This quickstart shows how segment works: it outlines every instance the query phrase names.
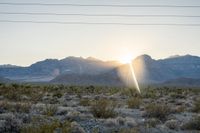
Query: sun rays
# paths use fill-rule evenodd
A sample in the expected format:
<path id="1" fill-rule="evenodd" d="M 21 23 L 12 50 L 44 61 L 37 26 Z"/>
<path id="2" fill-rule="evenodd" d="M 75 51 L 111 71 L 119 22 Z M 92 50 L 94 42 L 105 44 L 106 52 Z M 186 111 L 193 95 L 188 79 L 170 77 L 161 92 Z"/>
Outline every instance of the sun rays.
<path id="1" fill-rule="evenodd" d="M 133 55 L 129 53 L 127 55 L 123 56 L 120 60 L 120 62 L 128 66 L 129 67 L 124 67 L 121 72 L 121 70 L 120 69 L 120 74 L 125 83 L 129 86 L 135 86 L 138 92 L 141 93 L 138 81 L 136 75 L 133 64 L 132 60 L 133 62 Z M 126 69 L 128 70 L 125 70 Z"/>
<path id="2" fill-rule="evenodd" d="M 130 68 L 132 77 L 135 84 L 136 88 L 139 93 L 141 93 L 140 89 L 136 76 L 133 65 L 131 64 L 133 63 L 129 63 Z"/>

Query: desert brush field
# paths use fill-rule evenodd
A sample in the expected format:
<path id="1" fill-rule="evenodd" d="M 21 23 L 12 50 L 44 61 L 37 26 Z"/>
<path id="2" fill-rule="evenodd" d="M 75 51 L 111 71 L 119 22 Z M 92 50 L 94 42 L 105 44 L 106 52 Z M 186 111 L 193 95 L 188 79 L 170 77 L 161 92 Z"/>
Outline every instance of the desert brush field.
<path id="1" fill-rule="evenodd" d="M 151 86 L 143 87 L 140 94 L 133 88 L 127 88 L 84 86 L 45 85 L 15 84 L 2 84 L 0 86 L 0 132 L 17 133 L 163 133 L 199 133 L 200 129 L 200 89 L 196 88 L 166 87 L 159 87 Z"/>

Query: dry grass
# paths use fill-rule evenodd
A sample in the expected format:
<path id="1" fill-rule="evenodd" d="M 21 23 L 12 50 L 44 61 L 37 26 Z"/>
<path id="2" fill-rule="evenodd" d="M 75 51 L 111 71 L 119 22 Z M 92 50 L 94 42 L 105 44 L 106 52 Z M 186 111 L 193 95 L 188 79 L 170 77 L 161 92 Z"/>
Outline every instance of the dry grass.
<path id="1" fill-rule="evenodd" d="M 129 108 L 136 109 L 138 109 L 140 106 L 142 102 L 141 98 L 137 97 L 133 97 L 135 98 L 131 98 L 127 100 L 127 104 Z"/>
<path id="2" fill-rule="evenodd" d="M 199 113 L 200 111 L 200 100 L 199 98 L 196 102 L 195 100 L 193 111 Z"/>
<path id="3" fill-rule="evenodd" d="M 110 101 L 106 99 L 102 99 L 94 101 L 91 107 L 91 113 L 95 116 L 93 117 L 100 118 L 112 118 L 116 116 L 117 115 L 115 111 L 114 112 L 116 105 L 113 101 Z"/>
<path id="4" fill-rule="evenodd" d="M 0 108 L 6 110 L 10 112 L 25 113 L 29 113 L 30 109 L 32 104 L 30 103 L 25 103 L 19 102 L 15 103 L 11 103 L 7 101 L 1 101 L 0 104 Z"/>
<path id="5" fill-rule="evenodd" d="M 171 112 L 171 110 L 169 106 L 165 105 L 152 104 L 148 104 L 150 105 L 147 105 L 145 109 L 146 111 L 146 116 L 149 117 L 157 118 L 161 120 L 165 120 L 167 117 Z"/>
<path id="6" fill-rule="evenodd" d="M 200 116 L 193 118 L 192 120 L 182 126 L 182 129 L 187 130 L 200 130 Z"/>
<path id="7" fill-rule="evenodd" d="M 55 130 L 58 129 L 63 133 L 70 133 L 72 130 L 71 123 L 69 122 L 63 122 L 63 123 L 56 121 L 55 121 L 51 123 L 46 123 L 39 126 L 33 126 L 35 125 L 25 127 L 21 129 L 21 133 L 55 133 Z"/>
<path id="8" fill-rule="evenodd" d="M 130 129 L 122 129 L 118 132 L 121 133 L 139 133 L 139 129 L 137 128 L 132 128 Z"/>
<path id="9" fill-rule="evenodd" d="M 49 116 L 54 116 L 57 110 L 57 106 L 55 105 L 46 105 L 45 109 L 43 113 L 44 115 Z"/>
<path id="10" fill-rule="evenodd" d="M 91 101 L 87 98 L 83 99 L 81 99 L 79 104 L 82 106 L 90 106 L 91 105 Z"/>

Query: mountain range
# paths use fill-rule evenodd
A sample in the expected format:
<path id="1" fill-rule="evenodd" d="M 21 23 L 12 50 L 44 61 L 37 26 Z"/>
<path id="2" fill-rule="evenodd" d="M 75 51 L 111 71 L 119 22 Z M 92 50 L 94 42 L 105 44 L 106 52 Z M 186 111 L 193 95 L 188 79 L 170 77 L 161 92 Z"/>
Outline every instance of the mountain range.
<path id="1" fill-rule="evenodd" d="M 0 82 L 2 78 L 3 79 L 10 80 L 18 82 L 37 82 L 60 83 L 74 85 L 112 85 L 119 86 L 128 84 L 128 82 L 133 75 L 131 73 L 131 69 L 129 64 L 123 64 L 117 61 L 104 61 L 91 57 L 87 58 L 77 57 L 68 57 L 60 60 L 56 59 L 48 59 L 41 61 L 35 63 L 27 67 L 23 67 L 11 65 L 0 65 Z M 151 56 L 147 55 L 141 55 L 136 58 L 132 61 L 132 65 L 134 69 L 136 77 L 139 83 L 145 83 L 149 84 L 156 83 L 182 84 L 188 83 L 191 85 L 200 85 L 198 82 L 200 78 L 200 57 L 196 56 L 189 55 L 179 56 L 172 56 L 168 58 L 155 60 Z"/>

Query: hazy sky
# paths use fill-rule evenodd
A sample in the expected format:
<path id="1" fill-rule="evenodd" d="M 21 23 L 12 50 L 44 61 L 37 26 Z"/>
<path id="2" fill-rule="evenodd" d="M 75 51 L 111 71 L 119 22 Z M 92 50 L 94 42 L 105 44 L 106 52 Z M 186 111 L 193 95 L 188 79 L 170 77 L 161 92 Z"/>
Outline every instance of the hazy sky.
<path id="1" fill-rule="evenodd" d="M 109 60 L 118 59 L 130 52 L 135 56 L 142 54 L 148 54 L 157 59 L 167 57 L 171 55 L 180 54 L 180 55 L 187 54 L 197 55 L 200 56 L 200 27 L 162 26 L 130 26 L 108 25 L 67 25 L 45 24 L 15 23 L 0 23 L 0 64 L 4 64 L 29 65 L 34 62 L 48 58 L 56 58 L 60 59 L 69 56 L 79 56 L 86 57 L 91 56 L 105 60 Z M 200 8 L 122 8 L 100 7 L 59 7 L 51 6 L 53 7 L 45 6 L 16 6 L 0 5 L 0 12 L 29 12 L 62 13 L 74 13 L 107 14 L 130 14 L 134 15 L 145 14 L 153 15 L 157 14 L 166 15 L 200 15 Z M 196 23 L 200 24 L 200 18 L 154 18 L 150 17 L 142 18 L 108 17 L 94 17 L 72 16 L 47 16 L 25 15 L 4 15 L 0 14 L 0 20 L 22 20 L 45 21 L 63 21 L 70 22 L 74 21 L 89 22 L 111 22 L 134 23 Z M 1 0 L 1 2 L 28 2 L 33 3 L 37 2 L 50 3 L 67 3 L 90 4 L 122 4 L 126 5 L 131 4 L 157 4 L 192 5 L 200 5 L 200 0 L 152 0 L 127 0 L 65 0 Z"/>

